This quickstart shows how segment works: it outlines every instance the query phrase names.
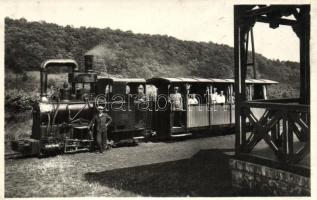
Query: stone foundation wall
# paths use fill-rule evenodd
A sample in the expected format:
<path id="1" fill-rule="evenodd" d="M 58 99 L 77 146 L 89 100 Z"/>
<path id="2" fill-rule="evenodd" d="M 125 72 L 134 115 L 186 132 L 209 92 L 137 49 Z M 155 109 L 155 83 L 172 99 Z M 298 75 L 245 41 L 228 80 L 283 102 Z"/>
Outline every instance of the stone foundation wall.
<path id="1" fill-rule="evenodd" d="M 310 178 L 306 177 L 296 174 L 281 170 L 268 167 L 263 165 L 257 164 L 235 159 L 230 159 L 229 163 L 232 173 L 232 181 L 233 187 L 248 191 L 255 195 L 276 196 L 310 196 Z"/>

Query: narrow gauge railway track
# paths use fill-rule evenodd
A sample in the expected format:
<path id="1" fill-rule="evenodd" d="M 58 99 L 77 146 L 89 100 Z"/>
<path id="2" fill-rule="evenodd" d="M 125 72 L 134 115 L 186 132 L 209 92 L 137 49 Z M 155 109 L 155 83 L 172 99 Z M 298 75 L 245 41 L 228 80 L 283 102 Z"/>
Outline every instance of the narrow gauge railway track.
<path id="1" fill-rule="evenodd" d="M 16 152 L 11 149 L 11 142 L 13 142 L 13 140 L 8 140 L 6 141 L 5 142 L 5 160 L 10 159 L 21 158 L 25 156 L 20 152 Z"/>
<path id="2" fill-rule="evenodd" d="M 207 139 L 211 137 L 223 136 L 227 135 L 231 135 L 234 133 L 233 129 L 220 129 L 222 130 L 216 129 L 218 130 L 213 130 L 207 134 L 206 131 L 199 131 L 192 135 L 187 137 L 174 138 L 169 140 L 165 140 L 164 142 L 169 143 L 178 142 L 176 141 L 185 140 L 191 140 L 201 138 L 205 138 Z M 37 154 L 31 154 L 23 153 L 15 151 L 12 150 L 12 146 L 11 142 L 17 142 L 14 140 L 7 140 L 9 141 L 5 141 L 5 160 L 13 159 L 30 158 L 35 157 L 39 157 L 39 155 Z M 141 139 L 137 140 L 138 145 L 140 143 L 147 143 L 148 141 L 148 140 Z M 127 146 L 123 143 L 115 145 L 119 149 L 122 145 Z M 43 158 L 56 155 L 57 154 L 50 154 L 40 158 Z M 158 140 L 154 138 L 153 138 L 149 140 L 149 141 L 156 142 L 158 142 Z M 76 153 L 83 152 L 90 152 L 88 151 L 79 151 Z M 63 153 L 66 154 L 71 154 L 69 153 Z"/>
<path id="3" fill-rule="evenodd" d="M 5 153 L 5 160 L 11 159 L 22 158 L 27 156 L 23 154 L 18 152 L 13 152 L 15 153 Z"/>

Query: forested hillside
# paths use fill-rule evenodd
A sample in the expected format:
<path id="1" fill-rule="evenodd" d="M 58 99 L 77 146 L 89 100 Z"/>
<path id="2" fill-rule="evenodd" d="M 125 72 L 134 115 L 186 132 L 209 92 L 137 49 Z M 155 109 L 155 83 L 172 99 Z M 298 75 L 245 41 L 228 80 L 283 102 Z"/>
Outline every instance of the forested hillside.
<path id="1" fill-rule="evenodd" d="M 233 48 L 226 45 L 217 44 L 212 42 L 207 43 L 190 41 L 183 41 L 169 36 L 141 34 L 135 34 L 129 31 L 125 32 L 108 28 L 103 29 L 82 27 L 78 28 L 74 28 L 70 26 L 65 27 L 50 23 L 42 22 L 29 22 L 24 19 L 14 20 L 6 17 L 5 22 L 5 65 L 6 73 L 22 73 L 37 70 L 43 60 L 50 58 L 74 58 L 82 67 L 83 59 L 83 55 L 88 52 L 96 54 L 104 60 L 97 71 L 106 71 L 112 75 L 130 77 L 144 77 L 146 78 L 154 76 L 185 77 L 208 77 L 233 78 Z M 256 56 L 256 63 L 258 78 L 267 78 L 281 82 L 280 86 L 276 87 L 274 93 L 280 96 L 289 96 L 297 92 L 297 86 L 294 84 L 298 81 L 299 68 L 298 63 L 292 62 L 281 62 L 277 60 L 270 60 L 258 54 Z M 286 86 L 289 82 L 290 86 Z"/>

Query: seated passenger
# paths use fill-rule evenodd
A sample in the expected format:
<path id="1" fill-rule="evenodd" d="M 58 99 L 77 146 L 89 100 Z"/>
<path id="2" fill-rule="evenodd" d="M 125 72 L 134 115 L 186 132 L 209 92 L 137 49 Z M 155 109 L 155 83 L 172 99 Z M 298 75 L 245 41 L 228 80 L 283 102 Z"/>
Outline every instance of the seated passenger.
<path id="1" fill-rule="evenodd" d="M 221 91 L 220 95 L 217 96 L 216 101 L 217 104 L 224 104 L 226 100 L 225 95 L 224 96 L 223 91 Z"/>
<path id="2" fill-rule="evenodd" d="M 199 104 L 195 94 L 191 94 L 193 95 L 190 95 L 188 101 L 188 105 L 198 105 Z"/>

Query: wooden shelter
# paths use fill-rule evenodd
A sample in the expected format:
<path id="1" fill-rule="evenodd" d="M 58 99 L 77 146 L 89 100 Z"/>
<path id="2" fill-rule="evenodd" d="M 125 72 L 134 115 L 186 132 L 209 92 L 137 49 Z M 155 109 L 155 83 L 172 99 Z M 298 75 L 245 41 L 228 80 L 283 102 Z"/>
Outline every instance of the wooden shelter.
<path id="1" fill-rule="evenodd" d="M 264 141 L 268 145 L 269 149 L 273 151 L 278 162 L 286 164 L 285 166 L 295 164 L 301 161 L 305 156 L 309 155 L 310 149 L 310 50 L 309 46 L 310 42 L 310 5 L 236 5 L 234 8 L 234 48 L 235 70 L 235 84 L 234 89 L 235 93 L 236 105 L 235 121 L 236 125 L 236 134 L 235 151 L 237 156 L 242 155 L 252 155 L 252 150 L 260 141 Z M 252 27 L 259 22 L 269 24 L 269 28 L 277 28 L 281 25 L 291 26 L 299 39 L 300 49 L 300 98 L 268 100 L 259 100 L 247 101 L 246 87 L 247 69 L 250 66 L 254 66 L 254 55 L 253 36 Z M 266 110 L 261 118 L 256 118 L 253 113 L 254 108 Z M 248 59 L 248 47 L 249 38 L 251 38 L 253 59 Z M 251 130 L 247 129 L 247 124 L 251 124 Z"/>

